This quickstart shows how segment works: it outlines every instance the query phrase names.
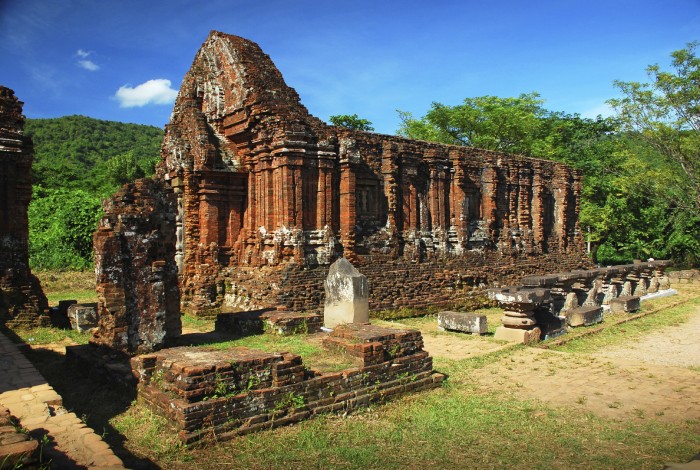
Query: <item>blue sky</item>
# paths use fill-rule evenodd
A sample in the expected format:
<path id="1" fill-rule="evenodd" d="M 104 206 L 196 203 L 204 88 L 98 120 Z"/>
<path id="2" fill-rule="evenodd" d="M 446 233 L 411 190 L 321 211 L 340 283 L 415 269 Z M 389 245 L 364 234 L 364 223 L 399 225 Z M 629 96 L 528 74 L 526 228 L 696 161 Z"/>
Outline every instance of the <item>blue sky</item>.
<path id="1" fill-rule="evenodd" d="M 357 114 L 373 122 L 377 132 L 394 134 L 399 124 L 396 108 L 422 116 L 433 101 L 458 105 L 464 98 L 484 95 L 513 96 L 537 90 L 548 109 L 591 116 L 607 112 L 603 102 L 616 95 L 612 80 L 646 80 L 645 67 L 651 63 L 668 64 L 669 53 L 700 37 L 700 0 L 581 1 L 577 0 L 537 1 L 356 0 L 352 1 L 123 0 L 0 0 L 0 83 L 15 90 L 28 117 L 39 118 L 78 114 L 103 119 L 163 126 L 169 119 L 175 94 L 199 47 L 212 28 L 256 41 L 279 67 L 287 83 L 296 89 L 311 113 L 326 121 L 333 114 Z"/>

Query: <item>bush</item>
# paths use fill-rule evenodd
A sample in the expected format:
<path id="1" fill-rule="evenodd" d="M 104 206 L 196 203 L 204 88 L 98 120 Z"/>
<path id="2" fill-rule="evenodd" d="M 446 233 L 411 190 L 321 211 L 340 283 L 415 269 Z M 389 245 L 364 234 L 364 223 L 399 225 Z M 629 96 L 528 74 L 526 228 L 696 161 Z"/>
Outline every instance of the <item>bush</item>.
<path id="1" fill-rule="evenodd" d="M 33 199 L 29 207 L 29 244 L 30 266 L 35 269 L 81 270 L 91 268 L 93 264 L 92 236 L 102 215 L 101 207 L 99 198 L 79 189 L 47 189 L 35 185 Z"/>

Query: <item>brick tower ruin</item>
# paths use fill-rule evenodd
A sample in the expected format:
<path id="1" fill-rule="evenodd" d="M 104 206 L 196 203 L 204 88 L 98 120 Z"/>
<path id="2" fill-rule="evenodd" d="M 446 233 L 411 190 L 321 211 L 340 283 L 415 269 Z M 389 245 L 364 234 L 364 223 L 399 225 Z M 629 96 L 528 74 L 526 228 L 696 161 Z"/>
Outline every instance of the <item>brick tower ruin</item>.
<path id="1" fill-rule="evenodd" d="M 50 320 L 46 312 L 48 308 L 47 300 L 36 277 L 32 275 L 29 265 L 28 234 L 28 208 L 32 195 L 32 173 L 33 147 L 31 138 L 23 134 L 24 120 L 22 113 L 22 104 L 11 89 L 0 86 L 0 324 L 36 326 L 49 324 Z"/>
<path id="2" fill-rule="evenodd" d="M 581 173 L 563 164 L 498 152 L 426 142 L 330 126 L 310 115 L 269 58 L 253 41 L 213 31 L 203 44 L 184 78 L 162 146 L 162 159 L 155 176 L 177 199 L 175 254 L 183 309 L 200 314 L 214 313 L 224 309 L 248 309 L 282 304 L 297 310 L 318 310 L 323 302 L 323 283 L 330 263 L 342 255 L 360 267 L 370 282 L 370 309 L 443 305 L 467 300 L 479 287 L 513 281 L 524 275 L 587 267 L 578 221 Z"/>

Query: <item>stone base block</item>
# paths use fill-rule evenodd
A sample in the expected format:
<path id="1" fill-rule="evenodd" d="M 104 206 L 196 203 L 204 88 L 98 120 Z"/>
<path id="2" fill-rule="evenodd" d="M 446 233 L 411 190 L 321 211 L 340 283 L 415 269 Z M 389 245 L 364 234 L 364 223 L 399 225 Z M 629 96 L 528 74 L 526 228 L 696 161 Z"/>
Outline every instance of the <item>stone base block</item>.
<path id="1" fill-rule="evenodd" d="M 640 296 L 622 296 L 611 300 L 610 307 L 610 313 L 629 313 L 638 311 L 640 308 Z"/>
<path id="2" fill-rule="evenodd" d="M 97 310 L 97 303 L 77 304 L 72 304 L 68 307 L 67 312 L 68 318 L 70 322 L 71 329 L 76 330 L 79 332 L 90 330 L 98 325 Z"/>
<path id="3" fill-rule="evenodd" d="M 524 344 L 530 344 L 538 342 L 541 336 L 541 329 L 537 327 L 529 330 L 508 328 L 501 326 L 496 329 L 495 339 Z"/>
<path id="4" fill-rule="evenodd" d="M 481 335 L 487 333 L 488 330 L 487 319 L 485 315 L 479 315 L 467 313 L 447 311 L 438 312 L 438 328 L 444 330 L 457 331 L 472 334 L 477 334 Z"/>
<path id="5" fill-rule="evenodd" d="M 584 306 L 571 310 L 567 312 L 567 321 L 570 327 L 587 326 L 602 322 L 603 320 L 603 306 Z"/>
<path id="6" fill-rule="evenodd" d="M 324 326 L 331 329 L 339 325 L 358 323 L 365 323 L 369 322 L 369 306 L 366 298 L 354 301 L 341 301 L 333 303 L 326 303 L 323 314 L 324 320 Z"/>
<path id="7" fill-rule="evenodd" d="M 555 315 L 553 315 L 549 309 L 539 309 L 535 311 L 535 317 L 538 328 L 540 328 L 543 340 L 550 339 L 563 335 L 567 332 L 566 323 L 566 317 Z"/>

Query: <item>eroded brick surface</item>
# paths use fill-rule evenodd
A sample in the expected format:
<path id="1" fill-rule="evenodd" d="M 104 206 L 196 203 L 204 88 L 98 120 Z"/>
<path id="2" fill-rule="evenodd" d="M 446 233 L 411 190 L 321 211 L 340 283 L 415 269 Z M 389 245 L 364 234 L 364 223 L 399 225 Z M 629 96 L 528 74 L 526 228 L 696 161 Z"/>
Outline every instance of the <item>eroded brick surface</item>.
<path id="1" fill-rule="evenodd" d="M 445 376 L 432 371 L 432 357 L 422 350 L 421 332 L 409 330 L 394 330 L 366 325 L 338 327 L 335 338 L 350 346 L 341 351 L 358 360 L 358 367 L 330 373 L 307 369 L 298 355 L 287 353 L 270 353 L 242 347 L 219 350 L 211 348 L 171 348 L 133 358 L 131 362 L 134 373 L 139 379 L 138 398 L 150 408 L 166 417 L 180 430 L 179 436 L 185 443 L 204 439 L 219 440 L 256 431 L 294 423 L 323 413 L 348 411 L 401 394 L 438 387 Z"/>
<path id="2" fill-rule="evenodd" d="M 32 177 L 31 168 L 33 157 L 33 145 L 30 137 L 23 134 L 24 118 L 22 114 L 22 103 L 16 97 L 11 89 L 0 86 L 0 323 L 4 322 L 10 325 L 47 325 L 50 321 L 45 312 L 49 305 L 36 277 L 32 275 L 29 266 L 28 243 L 28 208 L 32 194 Z"/>
<path id="3" fill-rule="evenodd" d="M 471 148 L 443 145 L 328 126 L 309 114 L 267 55 L 254 42 L 213 31 L 198 52 L 184 79 L 165 135 L 157 178 L 168 182 L 177 196 L 177 261 L 180 268 L 183 308 L 200 314 L 219 310 L 222 306 L 252 309 L 282 304 L 293 310 L 317 309 L 322 303 L 323 283 L 329 264 L 341 255 L 354 262 L 368 278 L 375 308 L 411 307 L 469 297 L 472 288 L 548 271 L 587 267 L 578 221 L 581 174 L 568 166 L 548 161 Z M 387 277 L 387 271 L 397 274 L 398 278 Z"/>
<path id="4" fill-rule="evenodd" d="M 100 224 L 99 230 L 94 234 L 96 285 L 98 300 L 98 325 L 90 343 L 128 354 L 151 352 L 164 346 L 168 340 L 178 337 L 181 333 L 181 323 L 179 307 L 179 293 L 175 260 L 175 222 L 176 208 L 174 195 L 160 180 L 142 179 L 125 186 L 104 204 L 105 215 Z"/>

